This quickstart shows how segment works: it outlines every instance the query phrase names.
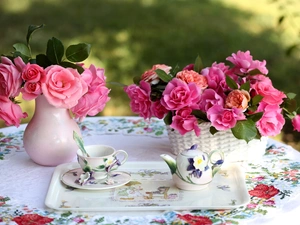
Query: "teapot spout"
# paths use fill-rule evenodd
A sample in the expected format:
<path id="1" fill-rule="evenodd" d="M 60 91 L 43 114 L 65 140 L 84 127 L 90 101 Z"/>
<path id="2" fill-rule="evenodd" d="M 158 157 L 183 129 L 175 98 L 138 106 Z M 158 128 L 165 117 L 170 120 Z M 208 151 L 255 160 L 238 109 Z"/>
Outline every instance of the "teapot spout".
<path id="1" fill-rule="evenodd" d="M 160 157 L 166 162 L 169 167 L 171 171 L 171 174 L 175 174 L 176 172 L 177 167 L 176 162 L 176 160 L 170 156 L 166 154 L 161 154 Z"/>

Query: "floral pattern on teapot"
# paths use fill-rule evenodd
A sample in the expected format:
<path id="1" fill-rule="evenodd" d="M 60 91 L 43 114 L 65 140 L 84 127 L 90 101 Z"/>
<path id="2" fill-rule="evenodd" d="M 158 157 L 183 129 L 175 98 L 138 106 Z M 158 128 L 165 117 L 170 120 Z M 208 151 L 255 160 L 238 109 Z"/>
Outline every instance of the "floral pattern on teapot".
<path id="1" fill-rule="evenodd" d="M 214 176 L 219 170 L 224 161 L 224 155 L 222 151 L 218 150 L 211 151 L 209 154 L 201 151 L 197 149 L 197 145 L 193 145 L 191 148 L 184 151 L 178 155 L 176 160 L 169 155 L 163 154 L 161 156 L 168 165 L 170 169 L 172 174 L 173 180 L 178 188 L 186 190 L 199 190 L 205 187 L 209 183 L 211 182 Z M 214 161 L 212 159 L 213 154 L 219 156 L 218 160 Z"/>

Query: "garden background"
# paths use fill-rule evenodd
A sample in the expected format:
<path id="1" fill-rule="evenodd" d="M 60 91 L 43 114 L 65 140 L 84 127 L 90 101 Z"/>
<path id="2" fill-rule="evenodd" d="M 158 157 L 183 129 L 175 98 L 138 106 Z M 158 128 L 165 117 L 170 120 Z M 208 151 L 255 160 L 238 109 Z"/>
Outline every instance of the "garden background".
<path id="1" fill-rule="evenodd" d="M 194 62 L 197 55 L 201 56 L 205 67 L 215 62 L 225 61 L 226 57 L 240 50 L 244 51 L 249 50 L 255 59 L 266 60 L 269 73 L 275 87 L 284 91 L 298 93 L 298 105 L 300 101 L 300 52 L 297 45 L 300 41 L 299 35 L 300 31 L 300 2 L 296 0 L 62 0 L 0 0 L 0 22 L 1 26 L 0 45 L 0 54 L 8 54 L 13 50 L 12 45 L 17 42 L 25 42 L 25 37 L 28 25 L 32 24 L 36 25 L 45 24 L 43 29 L 35 32 L 32 42 L 32 49 L 34 53 L 45 52 L 47 40 L 54 36 L 62 41 L 65 46 L 82 42 L 93 44 L 90 58 L 86 60 L 86 64 L 94 63 L 99 67 L 105 68 L 108 82 L 119 82 L 125 84 L 131 84 L 134 76 L 140 75 L 154 64 L 162 63 L 172 66 L 179 65 L 181 67 Z M 109 84 L 111 100 L 100 115 L 111 116 L 126 116 L 133 115 L 129 106 L 129 100 L 121 87 Z M 291 126 L 287 126 L 282 135 L 275 137 L 299 149 L 300 135 L 292 132 Z M 22 122 L 28 122 L 32 116 L 34 107 L 34 101 L 27 102 L 22 101 L 21 105 L 24 111 L 28 112 L 29 117 Z M 295 45 L 290 55 L 285 54 L 289 47 Z M 1 121 L 0 127 L 6 126 Z"/>

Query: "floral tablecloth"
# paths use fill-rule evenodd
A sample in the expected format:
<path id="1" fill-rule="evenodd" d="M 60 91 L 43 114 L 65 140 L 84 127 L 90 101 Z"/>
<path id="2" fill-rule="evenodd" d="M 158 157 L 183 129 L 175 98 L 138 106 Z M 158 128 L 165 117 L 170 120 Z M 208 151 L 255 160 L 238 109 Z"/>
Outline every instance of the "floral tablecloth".
<path id="1" fill-rule="evenodd" d="M 282 224 L 288 221 L 293 221 L 293 224 L 300 224 L 298 217 L 300 210 L 300 156 L 299 152 L 286 145 L 270 140 L 261 164 L 248 162 L 246 174 L 246 183 L 251 199 L 247 205 L 231 210 L 208 210 L 151 212 L 142 214 L 137 212 L 127 213 L 96 213 L 89 212 L 85 213 L 72 211 L 62 212 L 49 209 L 43 204 L 51 176 L 55 168 L 39 166 L 32 162 L 24 151 L 22 144 L 22 137 L 25 124 L 18 128 L 13 127 L 0 129 L 0 220 L 0 224 L 86 224 L 112 225 L 117 224 L 123 225 L 145 224 L 169 224 L 173 225 L 190 224 L 204 225 L 209 224 L 219 225 L 232 224 Z M 133 160 L 145 161 L 152 157 L 159 159 L 155 155 L 170 148 L 164 123 L 160 120 L 153 119 L 149 122 L 137 117 L 93 117 L 80 124 L 83 136 L 87 143 L 93 143 L 101 137 L 109 144 L 124 144 L 127 140 L 130 154 L 134 155 Z M 116 142 L 115 137 L 119 137 L 124 143 Z M 139 154 L 138 150 L 142 151 L 145 147 L 146 151 Z M 40 181 L 35 184 L 31 180 Z"/>

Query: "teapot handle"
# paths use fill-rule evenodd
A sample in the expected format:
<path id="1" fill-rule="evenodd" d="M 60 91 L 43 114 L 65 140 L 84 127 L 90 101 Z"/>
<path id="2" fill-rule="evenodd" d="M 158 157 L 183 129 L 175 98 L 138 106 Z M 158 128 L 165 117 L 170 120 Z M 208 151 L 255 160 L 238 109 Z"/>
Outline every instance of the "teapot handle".
<path id="1" fill-rule="evenodd" d="M 224 153 L 220 150 L 214 150 L 210 152 L 208 156 L 209 160 L 209 161 L 212 165 L 213 176 L 217 173 L 224 162 Z M 215 159 L 213 162 L 212 156 L 214 155 L 218 155 L 219 156 L 216 161 Z"/>

